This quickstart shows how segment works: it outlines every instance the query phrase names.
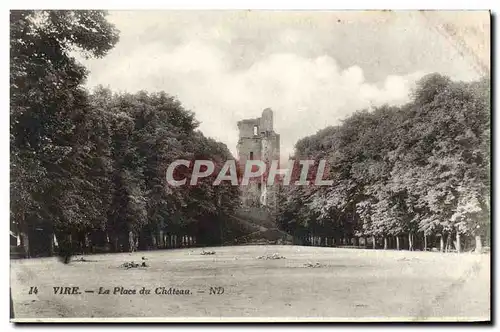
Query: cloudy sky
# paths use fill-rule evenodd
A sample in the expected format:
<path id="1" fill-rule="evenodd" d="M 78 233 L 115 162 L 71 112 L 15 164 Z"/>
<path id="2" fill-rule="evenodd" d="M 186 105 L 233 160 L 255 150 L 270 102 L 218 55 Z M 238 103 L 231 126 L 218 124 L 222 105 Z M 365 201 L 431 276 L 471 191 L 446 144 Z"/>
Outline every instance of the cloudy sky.
<path id="1" fill-rule="evenodd" d="M 241 119 L 258 117 L 264 108 L 271 107 L 275 114 L 275 129 L 281 136 L 282 158 L 291 154 L 296 141 L 329 125 L 334 125 L 356 110 L 386 103 L 401 104 L 408 100 L 408 94 L 416 80 L 426 73 L 439 72 L 458 80 L 475 80 L 489 68 L 489 15 L 484 12 L 317 12 L 229 11 L 110 11 L 109 19 L 120 31 L 120 43 L 104 58 L 83 61 L 91 73 L 87 84 L 89 88 L 101 84 L 117 91 L 164 91 L 177 97 L 185 107 L 195 112 L 202 132 L 225 143 L 235 156 L 238 133 L 236 123 Z"/>

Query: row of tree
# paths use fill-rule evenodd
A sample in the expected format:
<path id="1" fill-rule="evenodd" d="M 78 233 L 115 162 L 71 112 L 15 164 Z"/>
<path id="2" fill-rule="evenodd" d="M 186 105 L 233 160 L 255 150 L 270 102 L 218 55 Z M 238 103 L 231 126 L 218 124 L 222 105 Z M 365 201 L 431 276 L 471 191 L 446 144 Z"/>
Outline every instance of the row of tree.
<path id="1" fill-rule="evenodd" d="M 466 83 L 453 81 L 439 74 L 432 74 L 421 79 L 414 90 L 411 101 L 402 107 L 384 106 L 358 112 L 343 121 L 341 125 L 326 128 L 297 142 L 295 153 L 296 159 L 328 160 L 328 179 L 334 180 L 333 186 L 290 186 L 282 188 L 278 206 L 278 222 L 284 230 L 309 242 L 320 237 L 320 243 L 353 244 L 356 238 L 368 245 L 401 248 L 411 249 L 427 249 L 434 246 L 442 250 L 449 247 L 464 251 L 464 246 L 480 248 L 484 240 L 489 241 L 490 221 L 490 84 L 489 79 Z"/>
<path id="2" fill-rule="evenodd" d="M 212 186 L 213 177 L 205 178 L 195 186 L 169 187 L 166 182 L 166 166 L 175 159 L 211 159 L 219 166 L 232 156 L 225 145 L 203 136 L 197 129 L 198 124 L 192 112 L 185 110 L 178 101 L 164 93 L 115 94 L 101 87 L 90 93 L 83 87 L 88 72 L 72 55 L 75 51 L 94 57 L 102 57 L 118 42 L 118 32 L 106 19 L 106 13 L 102 11 L 11 11 L 11 26 L 10 75 L 11 223 L 16 230 L 24 235 L 21 239 L 25 243 L 29 234 L 31 251 L 48 251 L 54 233 L 60 246 L 70 246 L 70 242 L 77 242 L 79 246 L 98 245 L 110 242 L 113 250 L 126 250 L 138 243 L 142 249 L 164 241 L 163 232 L 178 238 L 195 238 L 198 244 L 220 243 L 223 231 L 222 225 L 239 203 L 239 188 L 223 182 L 220 186 Z"/>
<path id="3" fill-rule="evenodd" d="M 231 216 L 239 205 L 239 188 L 225 181 L 219 186 L 212 186 L 214 178 L 226 160 L 233 158 L 225 145 L 205 137 L 198 130 L 194 114 L 184 109 L 178 101 L 164 93 L 113 94 L 109 89 L 98 88 L 92 94 L 82 87 L 89 72 L 71 56 L 75 50 L 87 56 L 102 57 L 118 42 L 118 31 L 108 22 L 104 11 L 11 11 L 10 76 L 11 222 L 15 230 L 25 235 L 45 234 L 44 242 L 51 243 L 55 233 L 61 245 L 75 239 L 80 245 L 110 243 L 114 250 L 126 250 L 138 244 L 141 248 L 183 242 L 205 245 L 227 242 L 231 225 Z M 490 82 L 486 79 L 471 83 L 453 82 L 447 77 L 435 74 L 421 79 L 410 102 L 402 107 L 381 106 L 370 111 L 357 112 L 338 126 L 327 128 L 296 143 L 295 158 L 317 160 L 309 175 L 313 178 L 320 159 L 327 160 L 327 176 L 334 181 L 333 186 L 285 186 L 279 191 L 277 214 L 280 228 L 314 245 L 348 244 L 358 237 L 366 245 L 414 249 L 418 246 L 427 248 L 438 241 L 443 248 L 454 242 L 458 251 L 465 238 L 475 237 L 477 248 L 490 235 Z M 215 174 L 203 179 L 195 186 L 170 187 L 166 182 L 166 167 L 175 159 L 211 159 L 217 164 Z M 179 175 L 189 178 L 191 169 L 183 169 Z M 301 173 L 296 171 L 293 180 Z"/>

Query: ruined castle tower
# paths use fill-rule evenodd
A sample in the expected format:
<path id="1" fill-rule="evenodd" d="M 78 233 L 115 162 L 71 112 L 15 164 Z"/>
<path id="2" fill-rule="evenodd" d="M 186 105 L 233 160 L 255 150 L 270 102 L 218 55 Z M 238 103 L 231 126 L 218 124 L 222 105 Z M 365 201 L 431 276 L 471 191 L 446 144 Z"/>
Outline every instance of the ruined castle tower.
<path id="1" fill-rule="evenodd" d="M 267 107 L 262 113 L 261 118 L 247 119 L 238 122 L 239 138 L 237 149 L 240 164 L 243 171 L 246 160 L 262 160 L 266 164 L 268 170 L 272 160 L 279 160 L 280 156 L 280 135 L 273 131 L 273 111 Z M 268 186 L 262 177 L 256 181 L 251 181 L 249 185 L 242 188 L 242 201 L 245 206 L 274 206 L 275 200 L 275 186 Z"/>

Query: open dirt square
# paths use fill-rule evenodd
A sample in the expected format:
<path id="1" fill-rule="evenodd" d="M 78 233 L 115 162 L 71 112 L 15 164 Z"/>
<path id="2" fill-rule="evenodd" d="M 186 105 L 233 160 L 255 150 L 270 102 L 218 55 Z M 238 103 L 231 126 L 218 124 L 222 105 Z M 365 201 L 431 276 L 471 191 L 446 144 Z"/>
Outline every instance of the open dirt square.
<path id="1" fill-rule="evenodd" d="M 11 285 L 16 319 L 73 318 L 136 317 L 178 320 L 182 317 L 207 318 L 264 317 L 281 319 L 319 319 L 333 321 L 357 320 L 370 321 L 376 318 L 386 320 L 490 320 L 490 255 L 485 255 L 327 248 L 292 246 L 242 246 L 232 247 L 196 248 L 173 250 L 85 256 L 83 261 L 78 261 L 79 257 L 66 266 L 55 258 L 47 258 L 11 261 Z M 133 261 L 140 264 L 144 261 L 148 267 L 128 268 L 119 267 L 124 263 Z M 63 287 L 77 287 L 70 290 Z"/>

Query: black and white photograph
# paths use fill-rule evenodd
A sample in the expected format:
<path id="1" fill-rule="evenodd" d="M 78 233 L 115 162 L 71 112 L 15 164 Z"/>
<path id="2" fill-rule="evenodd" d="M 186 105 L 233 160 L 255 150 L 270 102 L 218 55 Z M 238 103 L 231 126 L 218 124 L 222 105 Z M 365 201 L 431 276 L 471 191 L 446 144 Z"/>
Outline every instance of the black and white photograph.
<path id="1" fill-rule="evenodd" d="M 190 10 L 18 9 L 9 11 L 9 130 L 10 244 L 9 290 L 11 323 L 97 322 L 492 322 L 492 208 L 491 11 L 485 10 Z"/>

